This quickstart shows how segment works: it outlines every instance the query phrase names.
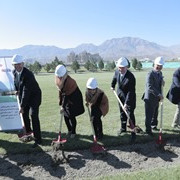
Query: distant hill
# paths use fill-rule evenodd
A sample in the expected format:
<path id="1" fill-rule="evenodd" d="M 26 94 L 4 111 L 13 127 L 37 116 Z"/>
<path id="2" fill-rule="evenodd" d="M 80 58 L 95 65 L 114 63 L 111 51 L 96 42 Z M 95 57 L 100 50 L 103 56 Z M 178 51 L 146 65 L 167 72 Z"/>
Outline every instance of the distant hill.
<path id="1" fill-rule="evenodd" d="M 92 54 L 99 53 L 99 55 L 104 58 L 103 59 L 108 61 L 117 60 L 119 57 L 124 56 L 131 58 L 135 57 L 138 58 L 148 58 L 152 59 L 156 57 L 157 56 L 163 56 L 166 58 L 170 58 L 170 59 L 179 57 L 180 55 L 180 45 L 175 45 L 170 47 L 166 47 L 149 41 L 138 38 L 130 37 L 125 37 L 121 38 L 114 38 L 110 40 L 108 40 L 104 42 L 98 46 L 91 44 L 82 44 L 74 48 L 70 48 L 64 49 L 54 46 L 31 45 L 27 45 L 20 48 L 14 49 L 0 49 L 0 56 L 8 56 L 16 54 L 20 54 L 30 61 L 38 60 L 42 63 L 50 62 L 50 61 L 54 60 L 55 55 L 56 56 L 61 60 L 66 61 L 66 57 L 68 56 L 70 52 L 74 51 L 77 54 L 82 53 L 80 52 L 86 51 Z"/>

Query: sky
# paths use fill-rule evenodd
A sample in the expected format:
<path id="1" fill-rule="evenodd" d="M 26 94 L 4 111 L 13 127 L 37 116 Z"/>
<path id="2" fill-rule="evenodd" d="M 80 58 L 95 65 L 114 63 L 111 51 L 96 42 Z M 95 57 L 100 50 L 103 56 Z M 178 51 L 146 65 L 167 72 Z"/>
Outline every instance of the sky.
<path id="1" fill-rule="evenodd" d="M 168 46 L 180 44 L 180 9 L 179 11 L 180 4 L 180 0 L 0 0 L 0 49 L 15 49 L 27 45 L 43 45 L 56 46 L 60 48 L 73 48 L 84 43 L 91 43 L 95 45 L 99 45 L 108 40 L 115 38 L 132 37 L 136 37 L 165 46 Z"/>

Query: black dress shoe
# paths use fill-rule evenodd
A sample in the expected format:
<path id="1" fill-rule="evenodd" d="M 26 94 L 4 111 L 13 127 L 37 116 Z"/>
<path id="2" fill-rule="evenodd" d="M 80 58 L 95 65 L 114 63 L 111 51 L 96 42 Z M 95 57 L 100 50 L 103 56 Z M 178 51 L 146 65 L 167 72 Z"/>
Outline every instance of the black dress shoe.
<path id="1" fill-rule="evenodd" d="M 36 142 L 32 145 L 32 149 L 33 148 L 39 147 L 37 146 L 39 145 L 43 142 L 41 141 L 35 141 Z"/>
<path id="2" fill-rule="evenodd" d="M 38 147 L 38 143 L 35 142 L 32 146 L 32 148 L 34 148 Z"/>
<path id="3" fill-rule="evenodd" d="M 122 129 L 122 127 L 117 133 L 118 136 L 121 134 L 126 132 L 126 129 Z"/>
<path id="4" fill-rule="evenodd" d="M 97 138 L 97 140 L 102 140 L 103 138 L 103 133 L 101 133 L 96 136 Z"/>
<path id="5" fill-rule="evenodd" d="M 151 128 L 155 131 L 159 131 L 158 130 L 156 126 L 154 126 Z"/>
<path id="6" fill-rule="evenodd" d="M 155 135 L 150 131 L 146 131 L 147 134 L 152 137 L 153 136 Z"/>

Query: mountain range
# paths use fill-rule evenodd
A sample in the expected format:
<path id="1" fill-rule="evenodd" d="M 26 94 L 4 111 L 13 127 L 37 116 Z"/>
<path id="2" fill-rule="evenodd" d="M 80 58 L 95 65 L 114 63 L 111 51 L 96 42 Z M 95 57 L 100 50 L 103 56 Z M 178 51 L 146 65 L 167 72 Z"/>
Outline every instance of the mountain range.
<path id="1" fill-rule="evenodd" d="M 170 46 L 169 47 L 160 45 L 154 42 L 150 42 L 146 40 L 138 38 L 132 37 L 125 37 L 121 38 L 114 38 L 110 40 L 107 40 L 98 46 L 97 46 L 93 44 L 82 44 L 74 48 L 69 48 L 65 49 L 54 46 L 34 45 L 27 45 L 20 48 L 14 49 L 0 49 L 0 56 L 10 56 L 15 54 L 19 54 L 23 56 L 31 62 L 32 61 L 37 60 L 42 63 L 51 62 L 55 57 L 56 56 L 61 60 L 66 61 L 66 57 L 73 51 L 76 54 L 78 54 L 84 51 L 85 51 L 92 54 L 96 54 L 98 53 L 105 61 L 109 61 L 116 60 L 122 56 L 126 56 L 127 58 L 131 58 L 135 57 L 139 59 L 146 58 L 153 59 L 158 56 L 162 56 L 167 59 L 171 59 L 180 57 L 180 45 L 176 45 Z"/>

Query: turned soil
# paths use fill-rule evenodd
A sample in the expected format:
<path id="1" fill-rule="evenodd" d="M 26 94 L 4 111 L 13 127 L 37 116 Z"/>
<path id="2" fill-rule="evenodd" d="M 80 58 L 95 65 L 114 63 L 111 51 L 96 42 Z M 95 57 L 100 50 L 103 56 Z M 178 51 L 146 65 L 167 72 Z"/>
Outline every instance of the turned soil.
<path id="1" fill-rule="evenodd" d="M 1 155 L 0 158 L 0 179 L 29 179 L 49 179 L 83 179 L 101 176 L 114 175 L 118 173 L 132 172 L 142 170 L 148 170 L 156 168 L 165 168 L 176 165 L 180 164 L 180 143 L 177 139 L 173 140 L 172 139 L 167 141 L 164 147 L 159 146 L 155 142 L 151 142 L 144 144 L 124 145 L 116 147 L 112 147 L 108 148 L 106 153 L 100 154 L 94 154 L 89 150 L 79 150 L 72 152 L 65 152 L 65 156 L 69 158 L 67 162 L 64 158 L 63 160 L 62 152 L 53 150 L 49 152 L 34 152 L 29 154 Z"/>

